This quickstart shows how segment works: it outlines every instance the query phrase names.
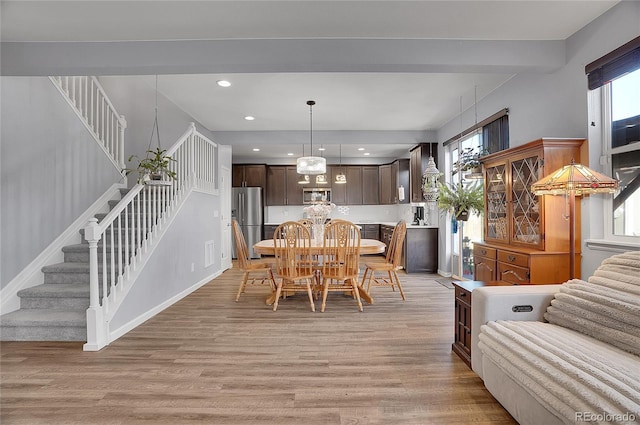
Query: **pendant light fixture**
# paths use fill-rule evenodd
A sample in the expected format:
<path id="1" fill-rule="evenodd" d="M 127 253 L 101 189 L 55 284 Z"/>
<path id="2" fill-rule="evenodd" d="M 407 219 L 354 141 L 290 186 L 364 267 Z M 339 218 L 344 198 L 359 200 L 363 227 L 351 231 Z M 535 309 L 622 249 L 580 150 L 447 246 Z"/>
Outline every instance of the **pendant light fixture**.
<path id="1" fill-rule="evenodd" d="M 316 185 L 324 185 L 328 184 L 328 181 L 326 177 L 326 174 L 318 174 L 315 179 Z M 320 146 L 322 147 L 318 150 L 321 151 L 321 157 L 325 158 L 324 157 L 324 150 L 325 150 L 323 145 Z"/>
<path id="2" fill-rule="evenodd" d="M 298 183 L 299 184 L 309 184 L 310 182 L 310 180 L 309 175 L 301 175 L 299 180 Z M 302 146 L 302 155 L 304 158 L 304 143 Z"/>
<path id="3" fill-rule="evenodd" d="M 431 144 L 429 144 L 430 150 L 426 168 L 422 177 L 423 186 L 422 184 L 423 195 L 430 208 L 434 206 L 438 198 L 439 193 L 438 190 L 438 179 L 441 174 L 437 168 L 433 157 L 431 153 Z"/>
<path id="4" fill-rule="evenodd" d="M 339 174 L 336 175 L 335 179 L 335 183 L 338 184 L 345 184 L 347 181 L 346 176 L 343 172 L 342 168 L 342 164 L 341 159 L 342 161 L 341 148 L 341 143 L 339 146 L 340 157 L 339 161 L 340 169 Z"/>
<path id="5" fill-rule="evenodd" d="M 326 159 L 322 157 L 313 156 L 313 124 L 312 109 L 316 102 L 312 100 L 306 102 L 310 110 L 310 139 L 311 151 L 310 156 L 297 158 L 297 174 L 304 174 L 313 175 L 324 174 L 326 171 Z"/>

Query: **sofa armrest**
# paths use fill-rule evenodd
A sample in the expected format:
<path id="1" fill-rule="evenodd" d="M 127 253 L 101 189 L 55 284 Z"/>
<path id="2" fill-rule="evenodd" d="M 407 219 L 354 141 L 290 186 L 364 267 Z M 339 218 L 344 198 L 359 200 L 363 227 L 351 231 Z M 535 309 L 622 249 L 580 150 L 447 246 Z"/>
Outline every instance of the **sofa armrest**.
<path id="1" fill-rule="evenodd" d="M 544 313 L 561 286 L 560 284 L 548 285 L 506 286 L 488 286 L 474 289 L 472 295 L 472 317 L 471 326 L 472 330 L 471 343 L 471 360 L 472 368 L 482 379 L 482 353 L 478 347 L 480 327 L 489 321 L 502 320 L 533 321 L 543 321 Z"/>

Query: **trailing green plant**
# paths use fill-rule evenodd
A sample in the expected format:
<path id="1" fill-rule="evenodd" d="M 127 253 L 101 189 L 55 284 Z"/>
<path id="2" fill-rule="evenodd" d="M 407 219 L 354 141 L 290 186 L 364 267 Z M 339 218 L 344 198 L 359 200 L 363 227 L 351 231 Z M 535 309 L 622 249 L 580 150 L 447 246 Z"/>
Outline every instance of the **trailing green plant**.
<path id="1" fill-rule="evenodd" d="M 490 153 L 486 149 L 479 147 L 477 148 L 465 148 L 461 150 L 457 161 L 453 164 L 452 169 L 452 174 L 455 174 L 459 171 L 467 171 L 472 170 L 477 168 L 481 166 L 480 159 L 481 157 Z"/>
<path id="2" fill-rule="evenodd" d="M 165 179 L 173 180 L 177 177 L 176 173 L 169 168 L 170 163 L 175 161 L 172 157 L 166 154 L 167 151 L 159 147 L 154 150 L 148 150 L 147 155 L 144 159 L 140 159 L 137 155 L 131 155 L 128 160 L 130 162 L 137 160 L 138 162 L 137 167 L 130 169 L 125 169 L 126 175 L 129 175 L 132 171 L 137 171 L 139 175 L 138 181 L 142 184 L 146 183 L 147 177 L 152 180 L 159 178 L 155 176 L 160 176 Z"/>
<path id="3" fill-rule="evenodd" d="M 484 192 L 482 184 L 478 182 L 474 182 L 469 184 L 464 185 L 460 183 L 453 184 L 440 182 L 438 185 L 439 194 L 437 203 L 440 209 L 451 212 L 458 220 L 462 216 L 464 212 L 471 213 L 478 215 L 484 210 Z"/>

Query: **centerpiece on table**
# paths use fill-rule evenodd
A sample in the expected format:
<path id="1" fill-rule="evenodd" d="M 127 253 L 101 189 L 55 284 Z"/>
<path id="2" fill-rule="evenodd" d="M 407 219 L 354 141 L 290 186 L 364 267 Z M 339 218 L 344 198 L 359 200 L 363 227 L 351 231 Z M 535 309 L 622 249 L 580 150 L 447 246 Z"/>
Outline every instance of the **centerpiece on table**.
<path id="1" fill-rule="evenodd" d="M 308 206 L 303 209 L 307 216 L 312 222 L 311 235 L 317 245 L 321 245 L 323 243 L 324 231 L 324 224 L 329 217 L 332 210 L 337 206 L 333 203 L 324 201 L 320 201 Z"/>

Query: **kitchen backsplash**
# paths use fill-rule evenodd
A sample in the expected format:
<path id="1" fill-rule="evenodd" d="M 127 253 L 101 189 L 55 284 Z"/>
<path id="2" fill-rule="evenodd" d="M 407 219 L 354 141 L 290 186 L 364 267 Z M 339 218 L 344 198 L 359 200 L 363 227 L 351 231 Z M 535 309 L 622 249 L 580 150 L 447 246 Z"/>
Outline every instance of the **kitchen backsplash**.
<path id="1" fill-rule="evenodd" d="M 413 209 L 411 205 L 358 205 L 354 206 L 336 206 L 329 217 L 343 219 L 362 224 L 367 223 L 390 222 L 395 222 L 401 219 L 405 219 L 408 223 L 412 223 L 414 218 Z M 264 222 L 270 224 L 278 224 L 290 220 L 298 220 L 304 217 L 303 206 L 266 206 L 265 212 Z M 435 221 L 437 225 L 437 216 L 429 220 L 429 214 L 425 211 L 425 218 L 427 221 Z M 436 210 L 432 214 L 437 214 Z"/>

